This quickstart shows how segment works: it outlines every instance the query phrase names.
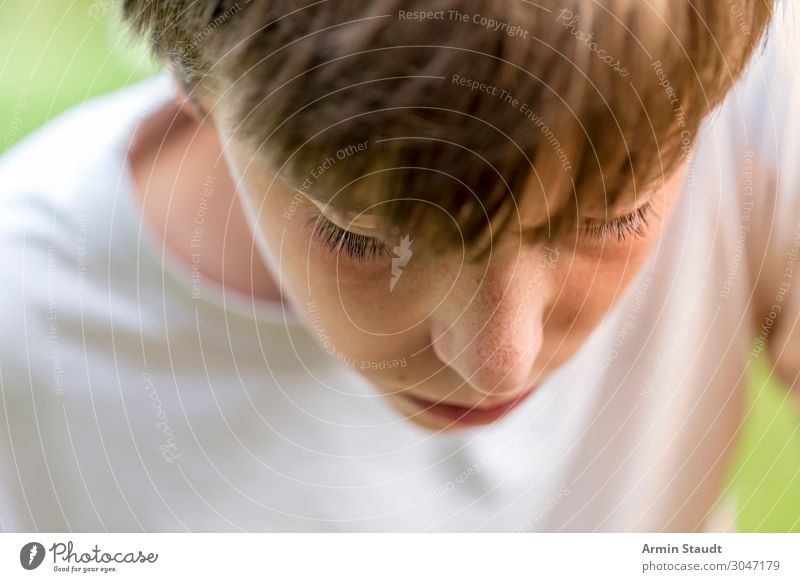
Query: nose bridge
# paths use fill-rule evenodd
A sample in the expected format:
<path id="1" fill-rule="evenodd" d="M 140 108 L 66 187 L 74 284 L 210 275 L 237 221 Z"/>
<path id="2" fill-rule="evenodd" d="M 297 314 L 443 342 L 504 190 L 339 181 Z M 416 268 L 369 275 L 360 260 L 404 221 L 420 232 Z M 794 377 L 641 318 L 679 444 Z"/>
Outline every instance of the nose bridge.
<path id="1" fill-rule="evenodd" d="M 469 265 L 462 270 L 448 299 L 437 313 L 431 330 L 434 342 L 434 349 L 441 360 L 456 370 L 472 388 L 484 394 L 506 394 L 527 389 L 534 363 L 541 347 L 542 337 L 541 323 L 544 301 L 544 288 L 523 256 L 516 260 L 494 261 L 489 265 Z"/>

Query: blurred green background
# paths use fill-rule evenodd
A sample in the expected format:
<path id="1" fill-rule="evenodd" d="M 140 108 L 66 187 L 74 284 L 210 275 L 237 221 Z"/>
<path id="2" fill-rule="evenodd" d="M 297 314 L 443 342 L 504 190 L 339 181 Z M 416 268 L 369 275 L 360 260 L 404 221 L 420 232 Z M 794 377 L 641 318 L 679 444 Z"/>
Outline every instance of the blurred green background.
<path id="1" fill-rule="evenodd" d="M 152 74 L 158 69 L 143 48 L 132 43 L 118 25 L 117 0 L 0 0 L 0 136 L 0 151 L 7 149 L 37 127 L 69 107 Z M 737 530 L 742 531 L 800 532 L 800 421 L 786 390 L 772 380 L 768 363 L 762 359 L 750 374 L 748 412 L 725 494 L 737 507 Z"/>

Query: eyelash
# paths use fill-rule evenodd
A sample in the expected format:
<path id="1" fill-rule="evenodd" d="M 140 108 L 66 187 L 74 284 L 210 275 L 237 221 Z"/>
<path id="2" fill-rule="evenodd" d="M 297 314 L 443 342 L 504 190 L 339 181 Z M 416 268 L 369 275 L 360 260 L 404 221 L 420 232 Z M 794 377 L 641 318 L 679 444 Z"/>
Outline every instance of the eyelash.
<path id="1" fill-rule="evenodd" d="M 389 246 L 376 238 L 357 234 L 342 228 L 320 215 L 310 218 L 312 225 L 312 235 L 322 242 L 332 254 L 342 252 L 346 258 L 360 262 L 367 262 L 382 257 L 392 258 L 393 254 Z"/>
<path id="2" fill-rule="evenodd" d="M 656 215 L 656 208 L 648 201 L 630 214 L 607 221 L 596 219 L 585 219 L 581 227 L 581 233 L 584 238 L 601 241 L 612 238 L 621 243 L 633 238 L 642 238 L 646 236 L 650 222 Z"/>
<path id="3" fill-rule="evenodd" d="M 343 252 L 346 258 L 359 262 L 367 262 L 382 257 L 389 258 L 393 256 L 390 246 L 375 238 L 357 234 L 342 228 L 320 215 L 311 217 L 309 222 L 312 223 L 312 235 L 317 238 L 333 253 Z M 648 202 L 629 214 L 609 221 L 594 219 L 585 219 L 581 227 L 581 235 L 586 239 L 600 241 L 612 238 L 620 243 L 632 238 L 641 238 L 645 236 L 651 219 L 655 216 L 655 206 Z"/>

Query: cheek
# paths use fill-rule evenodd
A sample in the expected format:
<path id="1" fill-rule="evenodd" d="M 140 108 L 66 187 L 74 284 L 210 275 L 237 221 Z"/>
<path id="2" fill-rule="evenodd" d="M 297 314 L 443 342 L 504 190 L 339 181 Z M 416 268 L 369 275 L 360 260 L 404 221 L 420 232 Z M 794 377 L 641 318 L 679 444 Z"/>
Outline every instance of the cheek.
<path id="1" fill-rule="evenodd" d="M 295 203 L 293 212 L 287 213 L 287 208 L 292 208 L 292 197 L 276 195 L 265 203 L 260 229 L 271 262 L 275 264 L 281 286 L 290 302 L 308 318 L 312 310 L 317 326 L 321 325 L 338 349 L 350 356 L 367 359 L 393 358 L 394 353 L 410 342 L 409 336 L 420 335 L 426 316 L 423 308 L 414 298 L 418 293 L 417 274 L 414 264 L 403 270 L 396 284 L 390 289 L 392 274 L 391 258 L 386 257 L 362 263 L 331 251 L 319 238 L 312 236 L 311 209 Z M 274 217 L 269 223 L 263 217 Z"/>
<path id="2" fill-rule="evenodd" d="M 427 306 L 424 278 L 419 268 L 407 268 L 401 271 L 393 287 L 391 283 L 393 276 L 390 258 L 378 264 L 353 264 L 343 257 L 338 259 L 324 248 L 315 253 L 312 245 L 311 257 L 307 261 L 313 273 L 309 278 L 312 296 L 327 306 L 331 319 L 335 318 L 340 329 L 389 350 L 392 346 L 409 345 L 416 342 L 415 350 L 420 348 L 419 342 L 426 342 L 429 336 L 428 325 L 429 310 Z"/>
<path id="3" fill-rule="evenodd" d="M 551 312 L 550 323 L 554 326 L 572 328 L 570 333 L 587 333 L 593 329 L 623 295 L 628 287 L 652 254 L 654 247 L 658 240 L 658 234 L 653 234 L 647 237 L 621 244 L 611 243 L 604 245 L 585 245 L 576 249 L 571 259 L 562 265 L 562 278 L 557 293 L 558 297 Z"/>
<path id="4" fill-rule="evenodd" d="M 351 327 L 375 334 L 399 332 L 394 321 L 402 319 L 402 311 L 397 304 L 402 298 L 401 294 L 396 295 L 389 290 L 392 264 L 354 263 L 346 257 L 339 256 L 318 244 L 302 241 L 303 253 L 302 262 L 308 266 L 308 271 L 304 279 L 315 299 L 324 302 L 331 310 L 331 314 L 347 322 Z"/>

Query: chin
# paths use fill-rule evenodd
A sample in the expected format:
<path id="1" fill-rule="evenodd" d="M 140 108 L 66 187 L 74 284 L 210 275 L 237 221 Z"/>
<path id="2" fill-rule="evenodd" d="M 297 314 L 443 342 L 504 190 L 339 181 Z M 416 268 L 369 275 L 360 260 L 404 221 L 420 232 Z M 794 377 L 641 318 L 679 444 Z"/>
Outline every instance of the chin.
<path id="1" fill-rule="evenodd" d="M 452 433 L 463 431 L 476 426 L 477 425 L 463 425 L 449 421 L 432 418 L 427 414 L 423 413 L 419 413 L 414 416 L 408 416 L 406 420 L 421 428 L 439 433 L 445 432 Z"/>

